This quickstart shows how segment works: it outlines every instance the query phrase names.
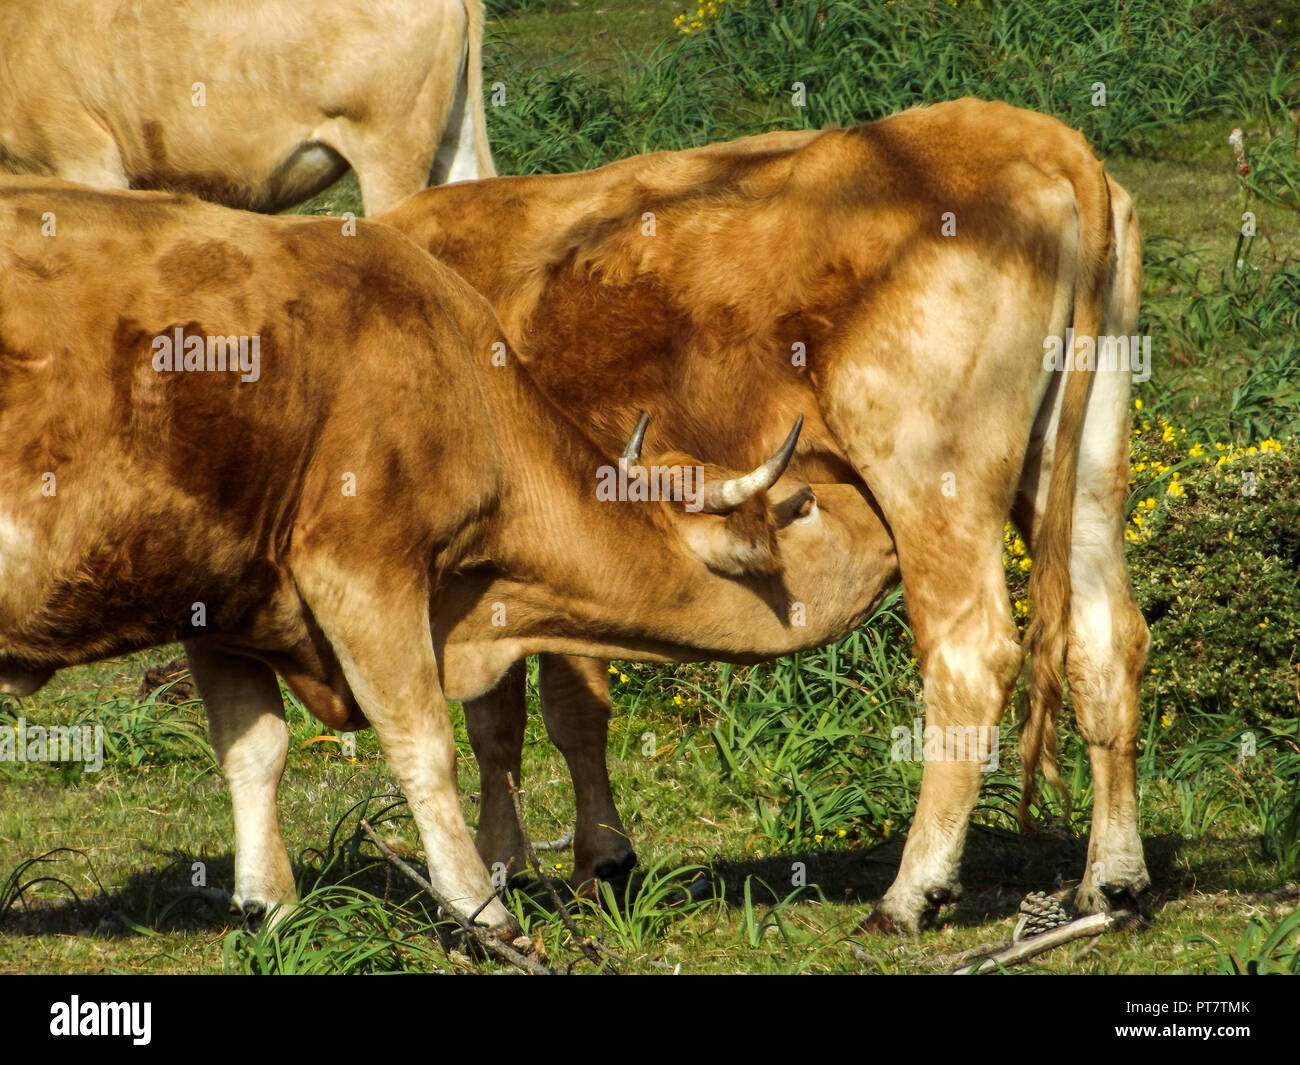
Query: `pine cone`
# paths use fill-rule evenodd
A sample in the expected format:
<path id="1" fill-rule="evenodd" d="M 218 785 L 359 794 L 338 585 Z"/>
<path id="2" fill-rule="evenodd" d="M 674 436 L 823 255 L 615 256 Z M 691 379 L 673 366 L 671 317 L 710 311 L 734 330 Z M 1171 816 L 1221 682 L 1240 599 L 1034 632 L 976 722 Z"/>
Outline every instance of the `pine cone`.
<path id="1" fill-rule="evenodd" d="M 1068 923 L 1069 917 L 1061 906 L 1043 891 L 1029 893 L 1021 903 L 1019 908 L 1021 916 L 1017 929 L 1018 939 L 1039 934 Z"/>

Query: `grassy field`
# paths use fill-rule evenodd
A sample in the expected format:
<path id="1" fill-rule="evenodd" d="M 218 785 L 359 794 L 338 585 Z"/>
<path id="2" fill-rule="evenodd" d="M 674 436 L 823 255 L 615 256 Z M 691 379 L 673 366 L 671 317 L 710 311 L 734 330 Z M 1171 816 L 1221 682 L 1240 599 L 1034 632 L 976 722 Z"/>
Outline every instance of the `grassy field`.
<path id="1" fill-rule="evenodd" d="M 1300 972 L 1300 572 L 1300 110 L 1300 3 L 1238 4 L 1226 24 L 1208 6 L 1119 0 L 1013 5 L 728 0 L 689 35 L 673 27 L 680 5 L 662 0 L 492 0 L 484 82 L 505 85 L 507 104 L 488 115 L 502 173 L 567 169 L 769 129 L 856 121 L 967 92 L 1043 108 L 1082 126 L 1136 202 L 1146 244 L 1142 331 L 1153 337 L 1152 377 L 1135 388 L 1129 567 L 1153 636 L 1139 764 L 1142 830 L 1153 885 L 1140 923 L 1035 959 L 1028 971 L 1086 973 Z M 576 901 L 578 921 L 623 957 L 621 972 L 931 972 L 936 957 L 1009 936 L 1021 897 L 1035 890 L 1066 894 L 1084 866 L 1092 800 L 1086 754 L 1067 723 L 1061 759 L 1073 813 L 1047 796 L 1032 837 L 1014 830 L 1018 769 L 1010 720 L 1004 727 L 1002 767 L 986 781 L 966 851 L 964 894 L 938 930 L 898 941 L 853 933 L 893 878 L 919 784 L 920 766 L 889 758 L 890 729 L 924 714 L 902 601 L 894 596 L 866 628 L 824 651 L 749 669 L 615 665 L 610 774 L 641 864 L 627 897 Z M 358 735 L 354 758 L 290 700 L 291 752 L 281 792 L 282 824 L 305 902 L 276 934 L 250 934 L 228 916 L 233 834 L 229 799 L 207 746 L 201 704 L 139 693 L 142 673 L 177 653 L 166 649 L 62 673 L 33 699 L 0 701 L 4 722 L 104 724 L 108 747 L 103 770 L 0 762 L 0 972 L 446 972 L 489 967 L 439 948 L 432 914 L 359 831 L 365 815 L 396 852 L 419 864 L 420 843 L 371 734 Z M 533 713 L 525 750 L 525 813 L 534 839 L 561 837 L 574 818 L 567 772 Z M 508 893 L 521 922 L 563 965 L 579 957 L 569 934 L 528 886 Z M 464 809 L 473 826 L 479 781 L 458 720 Z M 322 212 L 360 209 L 351 177 L 303 209 Z M 1021 549 L 1009 534 L 1006 561 L 1012 599 L 1025 596 Z M 1240 126 L 1251 174 L 1239 176 L 1227 137 Z M 806 83 L 809 107 L 788 106 L 791 82 Z M 1090 105 L 1096 81 L 1108 86 L 1105 108 Z M 1258 235 L 1241 237 L 1247 210 Z M 562 875 L 569 855 L 547 854 Z"/>

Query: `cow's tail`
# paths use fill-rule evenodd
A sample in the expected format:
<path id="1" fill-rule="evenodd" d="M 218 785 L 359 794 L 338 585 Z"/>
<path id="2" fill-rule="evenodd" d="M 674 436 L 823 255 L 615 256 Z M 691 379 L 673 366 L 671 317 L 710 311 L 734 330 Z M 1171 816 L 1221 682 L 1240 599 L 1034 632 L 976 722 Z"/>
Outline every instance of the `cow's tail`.
<path id="1" fill-rule="evenodd" d="M 1092 377 L 1091 370 L 1065 370 L 1045 510 L 1033 547 L 1030 596 L 1034 611 L 1025 638 L 1030 656 L 1028 691 L 1029 711 L 1021 730 L 1019 745 L 1022 762 L 1022 795 L 1018 818 L 1023 829 L 1030 827 L 1029 808 L 1035 797 L 1038 771 L 1061 794 L 1068 813 L 1071 798 L 1059 775 L 1057 765 L 1057 723 L 1063 699 L 1063 672 L 1068 640 L 1071 587 L 1069 568 L 1077 471 L 1084 419 Z M 1088 163 L 1072 173 L 1077 215 L 1078 239 L 1072 321 L 1076 346 L 1084 336 L 1091 338 L 1095 354 L 1101 326 L 1112 237 L 1108 186 L 1102 166 L 1085 146 Z M 1073 353 L 1068 348 L 1063 352 L 1068 367 L 1074 366 Z"/>
<path id="2" fill-rule="evenodd" d="M 487 132 L 486 113 L 483 95 L 482 62 L 482 48 L 484 29 L 484 10 L 482 0 L 463 0 L 467 17 L 468 43 L 467 72 L 467 97 L 466 106 L 472 109 L 474 149 L 480 179 L 496 176 Z"/>

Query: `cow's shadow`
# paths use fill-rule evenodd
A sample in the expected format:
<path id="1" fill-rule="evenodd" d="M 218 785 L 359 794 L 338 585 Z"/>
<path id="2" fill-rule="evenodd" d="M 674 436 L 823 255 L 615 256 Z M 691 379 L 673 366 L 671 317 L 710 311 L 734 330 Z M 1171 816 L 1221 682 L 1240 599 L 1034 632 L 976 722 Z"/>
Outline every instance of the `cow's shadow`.
<path id="1" fill-rule="evenodd" d="M 962 862 L 962 896 L 942 913 L 942 924 L 966 928 L 1015 917 L 1022 899 L 1031 892 L 1062 893 L 1070 900 L 1087 861 L 1087 839 L 1041 830 L 1033 836 L 972 824 Z M 804 882 L 803 897 L 811 894 L 856 910 L 868 908 L 880 899 L 897 875 L 904 842 L 900 837 L 867 851 L 813 851 L 741 862 L 718 861 L 711 868 L 724 898 L 732 905 L 744 904 L 747 880 L 749 901 L 771 906 L 790 896 Z M 1243 875 L 1242 852 L 1259 848 L 1257 839 L 1196 839 L 1165 835 L 1144 837 L 1143 846 L 1152 885 L 1140 900 L 1140 913 L 1145 918 L 1157 917 L 1160 909 L 1192 892 L 1247 891 L 1268 887 Z M 1187 861 L 1190 848 L 1199 850 L 1197 863 Z"/>
<path id="2" fill-rule="evenodd" d="M 159 852 L 154 866 L 129 875 L 119 887 L 88 895 L 73 885 L 99 880 L 84 853 L 63 848 L 15 870 L 0 870 L 9 881 L 0 883 L 0 933 L 8 935 L 91 935 L 120 938 L 138 935 L 144 930 L 164 934 L 209 934 L 261 927 L 259 918 L 248 919 L 234 910 L 230 896 L 234 878 L 234 853 L 202 856 L 202 875 L 198 875 L 195 856 Z M 381 859 L 323 867 L 318 863 L 298 861 L 292 865 L 300 892 L 319 886 L 342 885 L 379 899 L 408 907 L 414 920 L 431 924 L 436 918 L 436 908 L 417 888 Z M 425 867 L 415 859 L 408 859 L 423 875 Z"/>
<path id="3" fill-rule="evenodd" d="M 154 867 L 131 874 L 120 887 L 89 896 L 73 894 L 72 881 L 85 882 L 89 863 L 79 851 L 60 851 L 37 863 L 27 863 L 19 878 L 13 870 L 1 870 L 10 882 L 0 884 L 0 931 L 7 935 L 92 935 L 119 938 L 148 932 L 213 934 L 250 926 L 230 905 L 229 887 L 233 882 L 233 854 L 204 857 L 204 878 L 196 878 L 193 856 L 159 852 Z M 871 849 L 812 850 L 745 860 L 719 859 L 680 873 L 634 870 L 626 880 L 612 884 L 601 900 L 630 908 L 652 891 L 654 905 L 669 908 L 697 901 L 723 899 L 729 906 L 773 906 L 792 896 L 822 899 L 854 916 L 880 899 L 896 875 L 903 844 L 898 838 Z M 1013 917 L 1026 893 L 1069 888 L 1083 872 L 1087 853 L 1086 840 L 1045 832 L 1030 836 L 972 825 L 963 863 L 963 896 L 943 913 L 943 924 L 966 928 Z M 1143 896 L 1143 914 L 1157 918 L 1161 908 L 1191 892 L 1246 891 L 1268 886 L 1250 882 L 1243 872 L 1242 853 L 1259 845 L 1255 839 L 1192 839 L 1169 835 L 1145 837 L 1143 843 L 1153 887 Z M 389 864 L 368 855 L 350 867 L 296 862 L 293 869 L 300 889 L 339 884 L 407 908 L 413 920 L 426 926 L 437 918 L 434 904 Z M 549 894 L 534 880 L 519 877 L 514 883 L 542 909 L 550 908 Z M 41 880 L 39 890 L 15 894 L 16 884 Z M 423 863 L 409 854 L 406 859 L 423 875 Z M 1189 863 L 1186 852 L 1198 847 L 1199 861 Z"/>

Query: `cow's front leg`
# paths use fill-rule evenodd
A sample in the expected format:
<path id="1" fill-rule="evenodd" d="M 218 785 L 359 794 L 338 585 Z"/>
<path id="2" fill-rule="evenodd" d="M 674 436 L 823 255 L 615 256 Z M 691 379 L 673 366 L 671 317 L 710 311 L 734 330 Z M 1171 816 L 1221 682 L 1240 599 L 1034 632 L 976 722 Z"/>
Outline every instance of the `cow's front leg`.
<path id="1" fill-rule="evenodd" d="M 288 743 L 283 704 L 274 670 L 255 660 L 219 650 L 199 639 L 185 643 L 191 671 L 207 709 L 211 742 L 231 792 L 235 824 L 235 879 L 234 906 L 247 917 L 257 920 L 281 904 L 296 899 L 294 879 L 281 833 L 277 808 L 278 785 L 285 767 Z"/>
<path id="2" fill-rule="evenodd" d="M 527 859 L 509 787 L 508 778 L 522 787 L 522 749 L 526 724 L 526 664 L 522 660 L 513 665 L 496 687 L 482 696 L 464 703 L 467 731 L 479 767 L 480 783 L 479 821 L 476 842 L 478 852 L 489 869 L 500 863 L 510 875 L 527 871 Z"/>
<path id="3" fill-rule="evenodd" d="M 433 653 L 427 572 L 391 567 L 366 573 L 352 557 L 349 566 L 327 554 L 307 553 L 307 534 L 298 534 L 306 555 L 294 564 L 295 581 L 336 656 L 352 692 L 379 739 L 386 758 L 407 799 L 426 851 L 431 885 L 464 917 L 471 917 L 506 939 L 518 934 L 517 924 L 498 899 L 484 864 L 476 852 L 459 803 L 454 736 Z M 384 560 L 403 557 L 404 546 L 371 542 L 372 556 Z"/>
<path id="4" fill-rule="evenodd" d="M 539 683 L 543 716 L 550 737 L 566 760 L 575 789 L 576 815 L 574 884 L 581 884 L 594 878 L 613 879 L 626 875 L 636 865 L 636 858 L 614 803 L 607 767 L 608 724 L 611 708 L 607 662 L 592 659 L 542 654 L 540 658 Z"/>

